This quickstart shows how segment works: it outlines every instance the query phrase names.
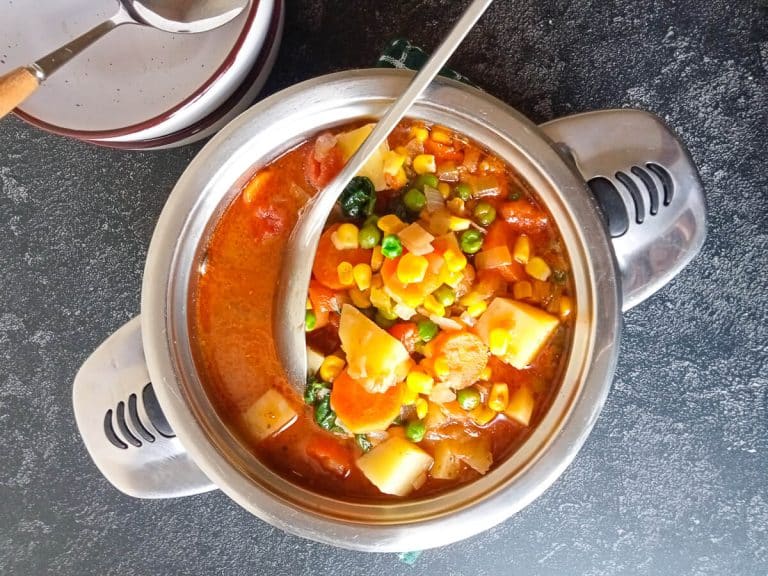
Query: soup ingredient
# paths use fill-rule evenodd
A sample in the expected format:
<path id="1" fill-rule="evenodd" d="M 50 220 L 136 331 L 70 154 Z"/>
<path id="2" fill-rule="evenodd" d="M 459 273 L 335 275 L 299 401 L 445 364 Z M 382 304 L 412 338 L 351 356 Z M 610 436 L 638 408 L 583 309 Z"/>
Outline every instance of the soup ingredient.
<path id="1" fill-rule="evenodd" d="M 402 243 L 398 236 L 391 234 L 387 234 L 382 241 L 382 255 L 386 258 L 392 259 L 400 256 L 403 251 Z"/>
<path id="2" fill-rule="evenodd" d="M 426 428 L 425 423 L 421 420 L 411 420 L 407 425 L 405 431 L 405 437 L 412 441 L 416 443 L 420 442 L 424 437 L 426 432 Z"/>
<path id="3" fill-rule="evenodd" d="M 477 223 L 485 227 L 489 226 L 496 218 L 496 210 L 493 205 L 487 202 L 479 202 L 475 207 L 473 211 L 473 215 Z"/>
<path id="4" fill-rule="evenodd" d="M 366 223 L 360 230 L 358 234 L 358 242 L 360 247 L 366 249 L 371 249 L 377 246 L 381 239 L 381 232 L 378 228 L 375 223 Z"/>
<path id="5" fill-rule="evenodd" d="M 353 265 L 364 263 L 369 263 L 371 258 L 371 251 L 362 248 L 339 250 L 333 245 L 332 236 L 340 225 L 334 224 L 324 231 L 319 241 L 316 257 L 313 266 L 313 275 L 322 285 L 333 290 L 338 290 L 345 287 L 339 280 L 338 273 L 338 266 L 345 262 Z M 315 309 L 316 315 L 319 311 Z"/>
<path id="6" fill-rule="evenodd" d="M 426 206 L 427 199 L 423 191 L 416 188 L 412 188 L 403 195 L 403 202 L 408 209 L 414 212 L 418 212 Z"/>
<path id="7" fill-rule="evenodd" d="M 371 181 L 377 191 L 386 189 L 388 187 L 385 175 L 385 164 L 388 157 L 389 146 L 386 141 L 381 144 L 359 172 L 357 175 L 367 177 Z M 343 160 L 342 164 L 347 162 L 367 137 L 373 130 L 374 124 L 368 124 L 359 128 L 341 133 L 337 137 L 337 143 Z"/>
<path id="8" fill-rule="evenodd" d="M 511 396 L 508 405 L 504 412 L 506 416 L 524 426 L 529 426 L 535 403 L 533 395 L 527 386 L 520 386 Z"/>
<path id="9" fill-rule="evenodd" d="M 376 193 L 373 183 L 370 178 L 363 176 L 355 176 L 349 183 L 343 191 L 339 199 L 339 203 L 343 212 L 347 217 L 355 219 L 363 219 L 372 214 L 376 201 Z"/>
<path id="10" fill-rule="evenodd" d="M 350 474 L 353 464 L 353 459 L 348 449 L 331 436 L 323 434 L 316 434 L 307 442 L 306 451 L 307 455 L 312 458 L 320 464 L 322 468 L 335 475 L 344 478 Z"/>
<path id="11" fill-rule="evenodd" d="M 429 454 L 414 444 L 405 439 L 398 436 L 393 436 L 372 449 L 357 460 L 356 465 L 366 477 L 370 481 L 383 493 L 401 496 L 407 495 L 416 487 L 422 483 L 434 460 Z"/>
<path id="12" fill-rule="evenodd" d="M 283 396 L 274 389 L 269 389 L 244 413 L 243 417 L 246 428 L 258 441 L 278 433 L 293 422 L 297 418 L 297 413 Z"/>
<path id="13" fill-rule="evenodd" d="M 478 336 L 468 331 L 460 331 L 456 332 L 443 332 L 439 334 L 426 352 L 432 361 L 433 370 L 438 379 L 448 384 L 457 390 L 469 386 L 477 381 L 486 366 L 488 359 L 488 348 Z"/>
<path id="14" fill-rule="evenodd" d="M 382 392 L 371 392 L 359 381 L 351 377 L 348 371 L 344 371 L 335 379 L 330 395 L 330 405 L 345 429 L 354 434 L 363 434 L 386 430 L 399 415 L 402 404 L 403 388 L 402 384 L 396 384 Z"/>
<path id="15" fill-rule="evenodd" d="M 463 231 L 460 238 L 460 246 L 463 252 L 470 254 L 475 254 L 481 250 L 483 243 L 483 235 L 478 230 L 471 229 Z"/>
<path id="16" fill-rule="evenodd" d="M 439 331 L 439 329 L 436 323 L 428 319 L 419 321 L 417 325 L 418 329 L 418 335 L 421 341 L 425 343 L 429 342 L 435 338 Z"/>
<path id="17" fill-rule="evenodd" d="M 558 318 L 534 306 L 510 299 L 497 297 L 493 299 L 487 309 L 478 320 L 475 330 L 485 344 L 490 348 L 491 352 L 513 367 L 522 370 L 530 365 L 559 324 Z"/>
<path id="18" fill-rule="evenodd" d="M 457 401 L 461 408 L 467 411 L 470 411 L 478 407 L 481 401 L 481 397 L 479 391 L 474 387 L 469 387 L 459 390 L 457 393 Z"/>
<path id="19" fill-rule="evenodd" d="M 352 305 L 346 304 L 342 307 L 339 329 L 342 350 L 346 353 L 349 377 L 358 380 L 369 392 L 384 391 L 406 377 L 411 361 L 409 353 L 400 341 L 378 326 Z"/>

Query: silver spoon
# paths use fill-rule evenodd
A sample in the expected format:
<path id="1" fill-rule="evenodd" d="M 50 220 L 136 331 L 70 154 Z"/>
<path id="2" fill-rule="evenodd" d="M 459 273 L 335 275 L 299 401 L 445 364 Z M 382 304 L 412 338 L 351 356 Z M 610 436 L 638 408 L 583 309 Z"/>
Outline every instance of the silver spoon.
<path id="1" fill-rule="evenodd" d="M 312 266 L 322 230 L 329 215 L 342 191 L 396 126 L 419 96 L 435 77 L 461 42 L 493 0 L 473 0 L 442 43 L 420 71 L 413 79 L 406 90 L 390 107 L 367 138 L 338 175 L 306 205 L 300 214 L 287 245 L 276 292 L 274 329 L 277 351 L 290 383 L 301 393 L 305 389 L 307 374 L 307 361 L 305 337 L 305 307 Z"/>
<path id="2" fill-rule="evenodd" d="M 119 0 L 117 13 L 110 19 L 100 24 L 56 50 L 41 58 L 32 64 L 14 69 L 0 78 L 0 118 L 4 117 L 36 90 L 48 77 L 77 55 L 113 29 L 124 24 L 136 24 L 148 26 L 172 33 L 195 33 L 208 31 L 227 23 L 239 15 L 251 0 Z"/>

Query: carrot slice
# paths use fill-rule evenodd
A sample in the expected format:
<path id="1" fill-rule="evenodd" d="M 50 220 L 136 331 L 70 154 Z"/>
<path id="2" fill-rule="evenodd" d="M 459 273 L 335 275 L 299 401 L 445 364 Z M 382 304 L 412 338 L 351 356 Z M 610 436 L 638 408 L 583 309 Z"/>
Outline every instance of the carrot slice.
<path id="1" fill-rule="evenodd" d="M 370 393 L 356 379 L 352 379 L 345 369 L 334 381 L 331 393 L 330 403 L 338 418 L 350 432 L 358 434 L 385 430 L 400 413 L 402 403 L 403 387 L 401 383 L 391 387 L 382 393 Z"/>
<path id="2" fill-rule="evenodd" d="M 319 282 L 328 288 L 337 290 L 345 288 L 339 281 L 338 274 L 338 265 L 342 262 L 348 262 L 353 265 L 370 262 L 372 250 L 359 248 L 353 249 L 337 250 L 332 241 L 331 236 L 341 224 L 334 224 L 325 230 L 320 239 L 313 267 L 314 276 Z"/>
<path id="3" fill-rule="evenodd" d="M 496 220 L 488 229 L 483 245 L 483 250 L 489 250 L 503 246 L 507 247 L 511 252 L 515 235 L 509 224 L 502 220 Z M 514 259 L 511 263 L 495 268 L 494 271 L 500 275 L 506 282 L 514 282 L 526 278 L 526 276 L 523 266 Z"/>
<path id="4" fill-rule="evenodd" d="M 449 160 L 455 161 L 460 163 L 463 162 L 464 156 L 463 150 L 457 149 L 450 145 L 427 139 L 424 143 L 425 152 L 435 155 L 436 161 Z"/>
<path id="5" fill-rule="evenodd" d="M 508 201 L 501 204 L 500 210 L 502 218 L 515 230 L 519 232 L 535 232 L 540 231 L 546 228 L 548 224 L 548 218 L 547 214 L 535 206 L 523 199 Z"/>
<path id="6" fill-rule="evenodd" d="M 417 324 L 413 322 L 398 322 L 391 327 L 388 331 L 391 335 L 400 340 L 403 345 L 409 353 L 413 353 L 416 345 L 419 340 Z"/>
<path id="7" fill-rule="evenodd" d="M 440 363 L 447 369 L 447 374 L 441 374 L 435 365 L 436 376 L 441 380 L 448 383 L 453 387 L 458 389 L 466 387 L 478 380 L 488 361 L 489 353 L 488 349 L 478 336 L 469 332 L 454 332 L 444 331 L 437 336 L 431 345 L 433 365 Z"/>
<path id="8" fill-rule="evenodd" d="M 336 439 L 325 434 L 316 434 L 309 439 L 305 450 L 308 455 L 319 463 L 322 468 L 331 473 L 343 478 L 349 476 L 352 466 L 352 456 L 349 450 Z"/>

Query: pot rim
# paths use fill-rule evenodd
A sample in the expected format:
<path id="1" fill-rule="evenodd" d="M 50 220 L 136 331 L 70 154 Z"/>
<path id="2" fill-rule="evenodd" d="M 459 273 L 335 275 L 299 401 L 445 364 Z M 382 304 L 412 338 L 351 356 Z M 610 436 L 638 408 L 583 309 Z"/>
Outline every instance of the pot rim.
<path id="1" fill-rule="evenodd" d="M 322 497 L 291 485 L 254 459 L 216 416 L 199 383 L 191 356 L 187 317 L 187 294 L 202 249 L 200 245 L 232 198 L 253 171 L 301 142 L 300 131 L 309 136 L 327 127 L 380 113 L 405 87 L 413 74 L 409 71 L 376 69 L 342 72 L 308 80 L 269 97 L 235 119 L 202 149 L 176 184 L 159 219 L 149 248 L 142 289 L 142 332 L 146 363 L 165 416 L 194 461 L 217 486 L 250 512 L 287 532 L 345 548 L 382 552 L 432 548 L 469 537 L 506 520 L 546 490 L 575 457 L 592 428 L 607 396 L 616 362 L 621 319 L 618 275 L 612 250 L 603 223 L 581 177 L 559 155 L 536 126 L 507 105 L 481 91 L 448 79 L 437 79 L 412 109 L 413 116 L 440 122 L 474 138 L 473 131 L 484 135 L 480 141 L 520 169 L 548 206 L 562 233 L 575 270 L 577 310 L 577 331 L 571 348 L 582 352 L 571 356 L 562 387 L 547 415 L 517 452 L 480 480 L 424 501 L 357 506 Z M 275 147 L 271 135 L 280 134 L 281 145 Z M 429 515 L 430 506 L 439 508 Z"/>

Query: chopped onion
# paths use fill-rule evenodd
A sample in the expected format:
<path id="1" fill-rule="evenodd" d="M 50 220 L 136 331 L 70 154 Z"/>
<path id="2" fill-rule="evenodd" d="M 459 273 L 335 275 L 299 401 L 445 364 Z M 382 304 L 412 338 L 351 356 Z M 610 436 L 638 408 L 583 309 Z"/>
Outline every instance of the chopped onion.
<path id="1" fill-rule="evenodd" d="M 475 256 L 475 264 L 477 269 L 480 270 L 496 268 L 509 265 L 512 263 L 512 257 L 507 246 L 503 245 L 482 251 Z"/>
<path id="2" fill-rule="evenodd" d="M 445 208 L 445 202 L 441 193 L 437 189 L 427 185 L 424 185 L 424 192 L 427 201 L 426 206 L 427 213 L 433 213 L 440 209 Z"/>
<path id="3" fill-rule="evenodd" d="M 501 192 L 501 188 L 497 177 L 488 175 L 477 177 L 473 183 L 474 187 L 474 197 L 500 196 Z"/>
<path id="4" fill-rule="evenodd" d="M 395 305 L 394 310 L 395 314 L 400 318 L 404 320 L 408 320 L 416 314 L 416 310 L 405 305 L 400 303 Z"/>
<path id="5" fill-rule="evenodd" d="M 477 320 L 466 311 L 462 313 L 460 317 L 461 321 L 465 323 L 468 327 L 473 327 Z"/>
<path id="6" fill-rule="evenodd" d="M 397 234 L 404 247 L 410 252 L 415 255 L 420 256 L 431 253 L 434 249 L 431 243 L 435 238 L 420 225 L 417 223 L 412 223 Z"/>
<path id="7" fill-rule="evenodd" d="M 441 383 L 435 385 L 430 393 L 429 398 L 431 401 L 439 403 L 446 403 L 451 402 L 456 399 L 456 394 L 454 390 L 450 388 L 447 384 Z"/>
<path id="8" fill-rule="evenodd" d="M 433 322 L 440 328 L 444 330 L 453 331 L 460 331 L 464 328 L 462 324 L 453 319 L 439 316 L 432 314 L 428 318 Z"/>
<path id="9" fill-rule="evenodd" d="M 323 161 L 332 148 L 336 147 L 337 141 L 337 137 L 329 132 L 319 135 L 315 143 L 315 148 L 314 153 L 316 161 Z"/>
<path id="10" fill-rule="evenodd" d="M 437 166 L 437 175 L 440 180 L 448 182 L 459 182 L 459 171 L 454 161 L 446 161 Z"/>

